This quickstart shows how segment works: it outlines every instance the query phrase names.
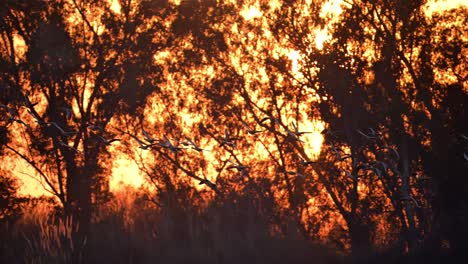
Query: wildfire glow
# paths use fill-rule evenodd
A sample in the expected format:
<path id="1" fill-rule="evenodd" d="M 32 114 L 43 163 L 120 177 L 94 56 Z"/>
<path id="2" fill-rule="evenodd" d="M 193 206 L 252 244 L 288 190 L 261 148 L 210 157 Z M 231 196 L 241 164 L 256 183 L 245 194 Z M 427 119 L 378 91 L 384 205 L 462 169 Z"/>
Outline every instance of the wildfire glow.
<path id="1" fill-rule="evenodd" d="M 115 158 L 112 164 L 110 183 L 111 190 L 117 190 L 122 186 L 129 185 L 137 188 L 143 185 L 145 181 L 136 163 L 127 156 L 115 151 Z M 44 194 L 44 184 L 29 166 L 25 163 L 13 158 L 4 158 L 4 164 L 8 164 L 6 171 L 17 171 L 22 172 L 24 176 L 18 175 L 22 184 L 20 190 L 20 194 L 27 194 L 35 196 Z M 300 130 L 313 132 L 302 136 L 305 143 L 306 154 L 312 157 L 316 157 L 320 151 L 323 139 L 320 133 L 324 127 L 323 121 L 315 120 L 310 120 L 305 114 L 298 125 Z M 263 84 L 269 81 L 265 68 L 241 61 L 242 50 L 232 50 L 228 59 L 241 74 L 254 72 Z M 273 53 L 287 55 L 291 62 L 291 71 L 296 79 L 300 79 L 300 66 L 301 54 L 297 51 L 288 49 L 277 43 L 273 45 Z M 461 6 L 468 6 L 464 1 L 430 1 L 425 10 L 427 16 Z M 330 18 L 332 22 L 336 22 L 343 11 L 344 1 L 328 1 L 323 5 L 320 16 Z M 264 14 L 257 3 L 244 5 L 239 13 L 247 21 L 264 18 Z M 186 109 L 179 113 L 184 125 L 184 134 L 190 134 L 193 125 L 202 119 L 202 113 L 191 113 Z M 329 27 L 314 29 L 315 44 L 317 49 L 323 49 L 325 43 L 332 40 Z M 194 76 L 201 80 L 209 79 L 216 74 L 214 68 L 210 66 L 193 72 Z M 27 50 L 24 40 L 17 35 L 14 39 L 17 59 L 22 58 Z M 175 61 L 176 57 L 172 55 L 170 51 L 162 51 L 154 56 L 155 61 L 159 63 L 166 61 Z M 154 120 L 146 120 L 151 122 L 156 123 L 166 109 L 161 105 L 152 104 Z M 269 157 L 264 145 L 257 143 L 254 148 L 254 152 L 257 157 Z M 110 8 L 115 14 L 121 14 L 121 6 L 117 0 L 106 0 Z M 257 91 L 252 90 L 252 98 L 262 107 L 267 101 L 259 95 Z M 185 83 L 176 83 L 167 75 L 168 82 L 167 89 L 173 85 L 178 85 L 189 92 L 189 85 Z M 216 174 L 215 164 L 209 163 L 205 172 L 210 177 Z M 199 144 L 203 144 L 207 149 L 213 149 L 218 145 L 212 141 L 205 140 Z M 90 22 L 98 33 L 103 32 L 104 28 L 100 27 L 97 19 Z M 90 93 L 88 88 L 91 84 L 88 79 L 88 86 L 84 89 L 85 98 L 83 103 L 86 107 Z M 257 37 L 253 31 L 243 36 L 244 41 L 251 41 Z M 192 104 L 196 101 L 196 95 L 188 92 L 185 99 Z M 206 160 L 213 160 L 217 158 L 214 152 L 204 153 Z M 264 37 L 273 40 L 272 32 L 265 30 Z M 232 24 L 232 32 L 238 34 L 239 29 L 237 24 Z M 254 82 L 246 75 L 246 86 Z M 75 115 L 79 114 L 75 103 L 72 107 Z M 272 9 L 278 8 L 280 4 L 276 1 Z M 68 22 L 79 21 L 78 16 Z M 277 81 L 281 82 L 283 77 L 279 76 Z M 256 52 L 252 49 L 247 52 Z M 182 1 L 174 1 L 180 3 Z"/>

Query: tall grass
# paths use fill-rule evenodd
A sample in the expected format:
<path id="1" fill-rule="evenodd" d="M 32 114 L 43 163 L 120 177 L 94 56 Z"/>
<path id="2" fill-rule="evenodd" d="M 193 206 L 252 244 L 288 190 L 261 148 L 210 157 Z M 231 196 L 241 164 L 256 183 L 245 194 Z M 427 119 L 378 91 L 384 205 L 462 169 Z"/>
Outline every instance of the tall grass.
<path id="1" fill-rule="evenodd" d="M 72 217 L 63 218 L 59 216 L 50 204 L 45 202 L 37 204 L 33 207 L 27 207 L 23 208 L 22 216 L 19 220 L 13 227 L 11 240 L 13 240 L 12 247 L 16 246 L 15 250 L 11 250 L 16 252 L 15 261 L 26 263 L 70 263 L 74 254 L 82 249 L 82 245 L 75 245 L 72 238 L 72 233 L 76 231 L 80 227 L 73 223 Z"/>
<path id="2" fill-rule="evenodd" d="M 88 237 L 78 245 L 73 243 L 73 219 L 59 217 L 49 205 L 43 204 L 24 211 L 21 219 L 12 226 L 9 226 L 8 235 L 3 241 L 2 257 L 0 259 L 3 263 L 72 263 L 72 261 L 82 263 L 294 263 L 339 263 L 342 259 L 331 250 L 303 239 L 293 232 L 285 235 L 274 231 L 267 216 L 261 215 L 255 210 L 244 210 L 234 203 L 221 205 L 212 204 L 202 207 L 196 207 L 190 203 L 167 203 L 163 206 L 159 207 L 152 203 L 136 192 L 130 195 L 128 191 L 124 194 L 116 194 L 113 200 L 96 211 Z"/>

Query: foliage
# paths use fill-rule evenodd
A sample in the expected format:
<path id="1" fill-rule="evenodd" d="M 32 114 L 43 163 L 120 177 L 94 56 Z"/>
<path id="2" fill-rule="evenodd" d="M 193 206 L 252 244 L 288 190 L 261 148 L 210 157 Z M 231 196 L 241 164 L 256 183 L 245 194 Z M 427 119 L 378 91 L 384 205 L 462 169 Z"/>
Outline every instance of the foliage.
<path id="1" fill-rule="evenodd" d="M 364 261 L 378 250 L 416 258 L 425 254 L 462 256 L 466 250 L 466 181 L 468 132 L 464 107 L 468 99 L 466 83 L 466 8 L 462 7 L 432 16 L 425 15 L 426 1 L 343 1 L 339 13 L 327 14 L 325 1 L 249 1 L 226 3 L 219 1 L 115 1 L 58 0 L 27 3 L 5 2 L 0 24 L 1 75 L 0 82 L 0 137 L 3 157 L 13 156 L 25 163 L 61 204 L 58 212 L 39 220 L 25 219 L 15 230 L 32 229 L 25 255 L 40 262 L 81 261 L 99 257 L 99 252 L 125 252 L 126 256 L 103 254 L 101 260 L 146 262 L 155 257 L 165 261 L 175 257 L 222 262 L 236 261 L 238 255 L 265 260 L 265 253 L 278 242 L 286 250 L 288 242 L 309 248 L 308 240 L 318 241 L 346 254 L 352 253 L 354 262 Z M 146 192 L 132 197 L 110 193 L 109 178 L 120 155 L 135 162 L 147 179 Z M 14 193 L 9 179 L 0 185 L 9 200 Z M 186 255 L 174 253 L 179 248 L 187 249 Z M 103 244 L 100 237 L 116 243 Z M 44 252 L 44 256 L 35 257 L 36 250 Z M 323 31 L 331 37 L 319 39 Z M 8 200 L 4 208 L 17 204 Z"/>
<path id="2" fill-rule="evenodd" d="M 247 212 L 237 211 L 233 212 L 227 207 L 219 207 L 212 205 L 205 209 L 200 208 L 166 207 L 159 209 L 146 199 L 144 194 L 128 190 L 124 193 L 117 194 L 113 201 L 99 209 L 100 215 L 93 221 L 90 234 L 85 243 L 87 249 L 80 259 L 83 263 L 99 263 L 103 262 L 122 263 L 155 263 L 201 263 L 236 263 L 240 262 L 273 263 L 286 260 L 291 263 L 301 263 L 308 259 L 314 259 L 316 263 L 342 263 L 342 258 L 329 249 L 292 236 L 280 236 L 269 233 L 265 222 L 255 220 L 254 211 Z M 53 214 L 42 204 L 26 213 L 5 239 L 5 247 L 0 258 L 1 262 L 14 263 L 70 263 L 72 254 L 81 245 L 74 245 L 71 237 L 72 219 L 64 221 Z"/>

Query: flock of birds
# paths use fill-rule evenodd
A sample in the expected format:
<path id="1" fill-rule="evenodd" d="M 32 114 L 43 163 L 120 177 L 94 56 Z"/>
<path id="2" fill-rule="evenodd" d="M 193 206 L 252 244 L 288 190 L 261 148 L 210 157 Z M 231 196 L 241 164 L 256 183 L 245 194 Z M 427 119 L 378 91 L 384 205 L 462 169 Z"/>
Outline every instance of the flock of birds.
<path id="1" fill-rule="evenodd" d="M 136 141 L 140 149 L 146 150 L 154 148 L 159 148 L 168 149 L 171 153 L 176 153 L 183 150 L 190 149 L 200 152 L 211 151 L 201 147 L 192 140 L 188 138 L 184 141 L 176 143 L 172 142 L 165 134 L 162 139 L 154 138 L 142 127 L 142 139 L 128 132 L 124 132 Z M 77 153 L 81 152 L 74 146 L 70 146 L 66 139 L 77 134 L 79 132 L 74 130 L 69 131 L 60 126 L 57 122 L 47 122 L 42 119 L 34 109 L 36 104 L 32 104 L 26 95 L 22 106 L 26 107 L 28 113 L 40 127 L 54 130 L 55 137 L 59 146 Z M 300 143 L 305 143 L 300 136 L 314 132 L 300 131 L 297 125 L 293 122 L 291 125 L 292 129 L 282 123 L 278 119 L 268 116 L 260 120 L 259 124 L 265 126 L 265 122 L 269 121 L 272 129 L 277 125 L 283 127 L 285 134 L 280 134 L 292 141 Z M 120 141 L 119 137 L 108 139 L 104 137 L 105 131 L 101 126 L 95 124 L 87 123 L 85 126 L 99 141 L 108 146 L 115 142 Z M 0 108 L 5 110 L 7 122 L 15 122 L 24 126 L 28 131 L 32 131 L 31 126 L 21 119 L 18 116 L 13 109 L 4 104 L 0 104 Z M 221 148 L 223 146 L 235 149 L 240 138 L 232 136 L 226 127 L 223 135 L 219 140 Z M 362 165 L 360 169 L 369 170 L 373 170 L 380 178 L 387 171 L 388 165 L 380 160 L 367 165 Z M 358 129 L 355 131 L 364 138 L 368 140 L 374 140 L 382 137 L 381 133 L 372 128 L 367 128 L 366 132 Z M 229 164 L 226 168 L 230 170 L 237 170 L 243 176 L 247 176 L 249 172 L 250 167 L 239 163 L 228 160 Z M 337 161 L 344 161 L 352 156 L 346 153 L 342 148 L 337 147 L 330 141 L 330 148 L 334 153 Z M 265 132 L 265 130 L 260 130 L 252 127 L 239 116 L 238 117 L 248 134 L 253 135 Z M 65 116 L 66 120 L 70 120 L 73 114 L 70 108 L 62 107 L 60 109 Z M 399 153 L 394 148 L 387 146 L 382 147 L 391 152 L 396 160 L 400 159 Z M 199 184 L 205 184 L 216 191 L 216 185 L 205 178 L 200 180 Z M 302 166 L 308 166 L 318 162 L 306 160 L 299 156 L 299 161 Z M 285 174 L 303 177 L 305 176 L 297 171 L 284 171 Z M 356 176 L 345 170 L 345 175 L 356 181 Z M 328 128 L 322 131 L 323 136 L 333 134 Z M 463 153 L 464 160 L 468 163 L 468 153 Z M 461 135 L 462 138 L 468 141 L 468 137 Z"/>
<path id="2" fill-rule="evenodd" d="M 210 151 L 210 150 L 201 147 L 188 137 L 185 142 L 183 141 L 176 143 L 171 142 L 165 134 L 161 140 L 153 137 L 142 127 L 142 139 L 129 133 L 126 133 L 136 141 L 139 146 L 139 148 L 145 150 L 153 148 L 159 148 L 168 149 L 171 153 L 176 153 L 183 150 L 190 149 L 197 151 L 197 152 Z M 226 127 L 222 136 L 217 139 L 220 147 L 227 147 L 233 149 L 237 149 L 237 142 L 242 138 L 233 136 Z M 286 126 L 282 125 L 284 127 L 287 137 L 288 138 L 294 141 L 305 143 L 300 137 L 305 134 L 312 133 L 314 132 L 310 132 L 300 131 L 295 123 L 292 123 L 292 129 L 290 129 Z M 225 168 L 231 170 L 237 170 L 242 177 L 248 176 L 251 166 L 247 166 L 240 163 L 229 160 L 226 162 L 230 165 Z M 238 117 L 248 134 L 255 135 L 266 131 L 255 128 L 253 128 L 239 116 Z M 272 125 L 281 124 L 278 119 L 271 117 L 266 117 L 260 120 L 260 124 L 263 124 L 270 120 Z M 199 185 L 205 184 L 216 191 L 216 185 L 207 179 L 205 178 L 200 180 Z M 285 171 L 284 173 L 303 177 L 305 176 L 295 171 Z M 304 164 L 312 164 L 312 161 L 304 161 Z"/>
<path id="3" fill-rule="evenodd" d="M 47 134 L 57 140 L 57 144 L 61 147 L 72 151 L 76 153 L 80 153 L 76 146 L 70 146 L 67 139 L 79 133 L 79 131 L 73 130 L 67 130 L 54 121 L 47 122 L 38 114 L 34 107 L 38 104 L 36 103 L 32 104 L 27 96 L 24 96 L 24 100 L 21 106 L 26 108 L 27 112 L 44 131 L 48 131 Z M 32 132 L 32 127 L 19 117 L 15 110 L 4 104 L 0 104 L 0 109 L 3 109 L 6 114 L 6 119 L 9 124 L 15 122 L 24 126 L 28 131 Z M 105 131 L 102 127 L 92 124 L 86 124 L 85 128 L 93 132 L 97 139 L 106 145 L 109 145 L 116 141 L 120 141 L 120 139 L 114 138 L 110 139 L 106 139 L 103 135 Z M 59 107 L 58 109 L 62 111 L 67 121 L 71 119 L 73 114 L 72 109 L 65 107 Z"/>

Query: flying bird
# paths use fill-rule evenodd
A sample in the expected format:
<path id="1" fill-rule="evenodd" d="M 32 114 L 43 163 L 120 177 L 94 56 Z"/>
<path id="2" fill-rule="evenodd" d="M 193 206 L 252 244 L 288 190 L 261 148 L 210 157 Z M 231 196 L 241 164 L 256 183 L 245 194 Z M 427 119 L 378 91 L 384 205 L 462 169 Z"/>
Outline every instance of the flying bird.
<path id="1" fill-rule="evenodd" d="M 3 108 L 8 112 L 9 118 L 10 119 L 14 118 L 16 115 L 16 114 L 13 109 L 9 107 L 4 104 L 0 104 L 0 107 Z"/>
<path id="2" fill-rule="evenodd" d="M 353 181 L 357 179 L 357 178 L 348 171 L 346 170 L 342 170 L 344 171 L 346 176 L 352 180 L 353 180 Z"/>
<path id="3" fill-rule="evenodd" d="M 154 144 L 148 144 L 142 141 L 135 136 L 129 133 L 126 133 L 135 140 L 138 144 L 140 149 L 146 150 L 154 146 Z"/>
<path id="4" fill-rule="evenodd" d="M 284 128 L 288 135 L 288 137 L 294 141 L 299 141 L 297 142 L 306 143 L 298 137 L 301 136 L 297 134 L 289 129 L 288 127 L 284 126 Z"/>
<path id="5" fill-rule="evenodd" d="M 34 118 L 36 123 L 37 123 L 41 126 L 46 126 L 48 123 L 42 120 L 36 113 L 31 111 L 29 109 L 27 110 L 28 114 L 29 114 Z"/>
<path id="6" fill-rule="evenodd" d="M 34 103 L 33 105 L 27 96 L 24 96 L 24 101 L 25 107 L 29 108 L 33 108 L 34 106 L 38 104 L 39 103 Z"/>
<path id="7" fill-rule="evenodd" d="M 398 151 L 393 148 L 389 146 L 384 146 L 383 149 L 387 149 L 388 150 L 392 153 L 393 153 L 393 154 L 397 161 L 398 160 L 400 159 L 400 156 L 398 152 Z"/>
<path id="8" fill-rule="evenodd" d="M 300 157 L 299 156 L 299 160 L 302 165 L 303 166 L 307 166 L 311 165 L 318 162 L 313 161 L 307 161 L 304 159 Z"/>
<path id="9" fill-rule="evenodd" d="M 351 158 L 351 155 L 347 154 L 344 155 L 340 154 L 345 152 L 340 148 L 335 147 L 333 143 L 331 143 L 331 146 L 332 152 L 333 150 L 338 161 L 342 161 L 346 159 Z"/>
<path id="10" fill-rule="evenodd" d="M 309 134 L 314 132 L 310 132 L 300 131 L 298 130 L 298 126 L 294 123 L 296 122 L 292 122 L 293 131 L 294 135 L 295 133 L 297 137 L 298 135 L 298 137 L 304 134 Z"/>
<path id="11" fill-rule="evenodd" d="M 175 153 L 183 149 L 185 149 L 186 148 L 179 147 L 172 144 L 169 139 L 165 136 L 164 137 L 164 142 L 160 143 L 160 146 L 166 148 L 168 148 L 171 152 Z"/>
<path id="12" fill-rule="evenodd" d="M 81 152 L 77 149 L 73 147 L 68 145 L 68 144 L 61 140 L 60 141 L 59 139 L 58 144 L 61 146 L 67 149 L 71 150 L 76 153 L 80 153 Z"/>
<path id="13" fill-rule="evenodd" d="M 286 171 L 285 174 L 290 175 L 294 175 L 302 178 L 306 178 L 305 177 L 303 174 L 296 171 Z"/>
<path id="14" fill-rule="evenodd" d="M 187 142 L 182 142 L 181 144 L 185 146 L 191 146 L 192 148 L 193 149 L 199 152 L 205 151 L 209 151 L 209 150 L 201 148 L 190 139 L 187 138 Z"/>
<path id="15" fill-rule="evenodd" d="M 104 130 L 101 126 L 92 124 L 90 124 L 86 127 L 92 131 L 98 133 L 96 132 L 103 133 L 104 131 Z"/>
<path id="16" fill-rule="evenodd" d="M 374 161 L 376 162 L 372 162 L 371 166 L 375 168 L 378 166 L 380 166 L 379 170 L 380 169 L 382 169 L 382 171 L 386 172 L 388 169 L 388 165 L 385 163 L 381 161 Z"/>
<path id="17" fill-rule="evenodd" d="M 248 172 L 249 172 L 250 166 L 246 166 L 241 164 L 234 163 L 230 161 L 229 162 L 233 165 L 227 166 L 229 167 L 225 168 L 230 170 L 235 169 L 240 172 L 242 177 L 247 176 Z"/>
<path id="18" fill-rule="evenodd" d="M 373 128 L 368 128 L 369 132 L 368 134 L 367 132 L 367 134 L 362 131 L 358 129 L 355 130 L 361 135 L 367 139 L 374 139 L 378 138 L 379 135 L 380 137 L 380 133 L 375 131 Z"/>
<path id="19" fill-rule="evenodd" d="M 235 140 L 238 140 L 238 138 L 234 138 L 230 136 L 227 128 L 225 128 L 224 133 L 224 138 L 223 138 L 221 143 L 220 146 L 226 145 L 231 147 L 236 148 L 236 145 Z"/>
<path id="20" fill-rule="evenodd" d="M 243 121 L 239 115 L 238 117 L 239 119 L 243 125 L 247 130 L 248 133 L 252 135 L 256 135 L 255 134 L 263 132 L 263 130 L 258 130 L 251 128 L 249 124 L 247 124 L 244 120 Z"/>
<path id="21" fill-rule="evenodd" d="M 468 137 L 463 134 L 460 134 L 460 137 L 468 141 Z"/>
<path id="22" fill-rule="evenodd" d="M 63 111 L 65 113 L 65 117 L 68 122 L 72 117 L 73 115 L 73 112 L 71 108 L 65 107 L 60 107 L 59 109 Z"/>
<path id="23" fill-rule="evenodd" d="M 218 190 L 216 184 L 213 183 L 207 179 L 202 179 L 201 181 L 200 179 L 199 185 L 203 185 L 204 184 L 206 185 L 217 192 Z"/>
<path id="24" fill-rule="evenodd" d="M 145 140 L 151 144 L 154 143 L 159 142 L 159 140 L 152 138 L 146 130 L 142 127 L 142 132 Z"/>
<path id="25" fill-rule="evenodd" d="M 58 131 L 59 131 L 62 136 L 68 137 L 73 135 L 77 133 L 76 131 L 66 131 L 55 122 L 51 122 L 47 124 L 54 126 Z"/>
<path id="26" fill-rule="evenodd" d="M 271 123 L 276 123 L 278 122 L 277 119 L 269 116 L 262 118 L 259 123 L 261 123 L 261 124 L 269 120 Z"/>
<path id="27" fill-rule="evenodd" d="M 107 139 L 102 136 L 98 135 L 98 138 L 106 145 L 110 145 L 114 142 L 119 141 L 121 140 L 117 138 Z"/>

